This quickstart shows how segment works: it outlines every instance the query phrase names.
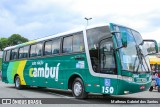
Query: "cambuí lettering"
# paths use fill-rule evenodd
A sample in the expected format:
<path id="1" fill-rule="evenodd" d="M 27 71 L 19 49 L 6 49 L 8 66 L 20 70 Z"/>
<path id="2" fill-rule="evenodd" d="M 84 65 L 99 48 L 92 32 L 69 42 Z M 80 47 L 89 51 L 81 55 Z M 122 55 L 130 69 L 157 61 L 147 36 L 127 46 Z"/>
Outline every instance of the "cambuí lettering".
<path id="1" fill-rule="evenodd" d="M 55 81 L 58 81 L 58 76 L 60 63 L 58 63 L 56 67 L 49 67 L 47 62 L 46 64 L 45 62 L 45 67 L 41 67 L 35 68 L 37 67 L 33 68 L 30 68 L 29 73 L 30 77 L 39 77 L 50 78 L 48 77 L 52 78 L 55 78 Z"/>

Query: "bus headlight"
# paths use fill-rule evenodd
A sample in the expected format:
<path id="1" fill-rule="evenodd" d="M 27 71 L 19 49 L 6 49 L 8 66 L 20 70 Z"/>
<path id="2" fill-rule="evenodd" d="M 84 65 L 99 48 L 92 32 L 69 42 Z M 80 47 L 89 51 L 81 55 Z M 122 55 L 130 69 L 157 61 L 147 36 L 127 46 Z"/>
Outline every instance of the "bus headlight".
<path id="1" fill-rule="evenodd" d="M 126 81 L 133 82 L 133 78 L 132 77 L 128 77 L 124 76 L 121 78 Z"/>

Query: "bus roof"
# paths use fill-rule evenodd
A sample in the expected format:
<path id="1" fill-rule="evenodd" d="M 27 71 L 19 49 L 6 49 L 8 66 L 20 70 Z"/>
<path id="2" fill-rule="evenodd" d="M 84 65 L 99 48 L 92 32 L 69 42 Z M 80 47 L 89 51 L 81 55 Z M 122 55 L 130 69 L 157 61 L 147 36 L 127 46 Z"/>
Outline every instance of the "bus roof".
<path id="1" fill-rule="evenodd" d="M 31 40 L 31 41 L 16 45 L 7 47 L 4 49 L 4 51 L 7 50 L 20 47 L 31 44 L 39 42 L 50 39 L 62 36 L 75 33 L 78 32 L 88 29 L 94 28 L 98 27 L 107 26 L 107 24 L 98 24 L 100 25 L 96 25 L 86 26 L 88 27 L 85 26 L 81 27 L 81 28 L 68 31 L 61 33 L 60 33 L 53 35 L 41 38 L 33 40 Z"/>

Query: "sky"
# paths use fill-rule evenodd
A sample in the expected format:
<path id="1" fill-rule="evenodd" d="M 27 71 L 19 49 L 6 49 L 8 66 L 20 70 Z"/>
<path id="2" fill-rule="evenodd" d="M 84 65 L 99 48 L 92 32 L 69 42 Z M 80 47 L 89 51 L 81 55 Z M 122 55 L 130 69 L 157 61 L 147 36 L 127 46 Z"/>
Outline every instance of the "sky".
<path id="1" fill-rule="evenodd" d="M 63 32 L 81 27 L 86 25 L 85 17 L 92 18 L 89 22 L 89 25 L 102 24 L 100 23 L 106 24 L 110 23 L 114 23 L 122 25 L 127 26 L 136 30 L 139 31 L 144 39 L 154 39 L 160 42 L 160 6 L 158 0 L 0 0 L 0 37 L 8 37 L 14 34 L 19 34 L 31 40 Z"/>

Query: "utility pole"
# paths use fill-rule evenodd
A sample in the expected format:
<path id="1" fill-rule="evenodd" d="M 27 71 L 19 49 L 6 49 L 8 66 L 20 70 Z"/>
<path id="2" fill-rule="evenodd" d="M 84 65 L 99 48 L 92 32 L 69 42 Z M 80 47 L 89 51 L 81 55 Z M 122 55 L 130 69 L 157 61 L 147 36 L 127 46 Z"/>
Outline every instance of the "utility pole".
<path id="1" fill-rule="evenodd" d="M 83 18 L 87 21 L 87 27 L 88 25 L 89 20 L 93 19 L 91 18 L 85 18 L 87 17 Z"/>

